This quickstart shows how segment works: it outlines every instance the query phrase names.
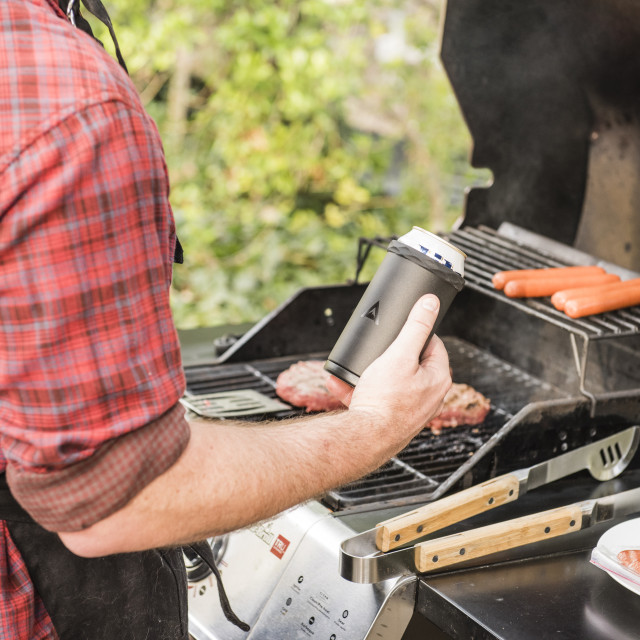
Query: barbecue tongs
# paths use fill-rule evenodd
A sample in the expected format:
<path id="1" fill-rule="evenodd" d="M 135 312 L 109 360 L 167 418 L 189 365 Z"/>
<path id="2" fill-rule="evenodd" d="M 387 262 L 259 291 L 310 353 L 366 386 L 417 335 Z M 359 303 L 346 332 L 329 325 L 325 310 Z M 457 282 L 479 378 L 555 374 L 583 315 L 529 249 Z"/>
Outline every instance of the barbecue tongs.
<path id="1" fill-rule="evenodd" d="M 533 466 L 503 475 L 378 524 L 375 528 L 345 540 L 341 545 L 340 572 L 343 577 L 354 582 L 371 583 L 414 572 L 424 573 L 472 559 L 580 530 L 611 519 L 640 511 L 640 488 L 597 499 L 589 500 L 419 543 L 411 547 L 398 548 L 418 538 L 517 499 L 528 491 L 585 469 L 597 480 L 606 481 L 618 476 L 628 466 L 640 443 L 640 427 L 634 426 L 618 433 Z"/>

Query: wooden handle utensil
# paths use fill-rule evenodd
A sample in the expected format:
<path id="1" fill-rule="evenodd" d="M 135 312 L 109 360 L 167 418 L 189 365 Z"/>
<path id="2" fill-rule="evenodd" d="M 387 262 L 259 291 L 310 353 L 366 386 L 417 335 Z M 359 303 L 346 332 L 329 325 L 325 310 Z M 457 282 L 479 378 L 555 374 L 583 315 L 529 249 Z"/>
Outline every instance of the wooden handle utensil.
<path id="1" fill-rule="evenodd" d="M 579 504 L 562 507 L 440 538 L 415 545 L 415 564 L 419 572 L 424 573 L 501 551 L 552 538 L 580 530 L 582 525 L 582 510 Z"/>
<path id="2" fill-rule="evenodd" d="M 409 512 L 383 522 L 377 525 L 376 546 L 382 551 L 389 551 L 432 532 L 517 499 L 519 494 L 519 480 L 514 474 L 508 474 L 492 479 Z"/>

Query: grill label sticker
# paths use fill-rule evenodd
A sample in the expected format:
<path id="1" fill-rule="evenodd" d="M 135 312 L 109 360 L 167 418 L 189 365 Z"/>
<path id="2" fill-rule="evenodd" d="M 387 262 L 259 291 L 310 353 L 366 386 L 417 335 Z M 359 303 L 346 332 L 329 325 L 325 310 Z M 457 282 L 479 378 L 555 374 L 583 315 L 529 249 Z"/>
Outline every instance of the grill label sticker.
<path id="1" fill-rule="evenodd" d="M 270 550 L 275 556 L 281 559 L 286 551 L 290 543 L 288 540 L 279 534 Z"/>

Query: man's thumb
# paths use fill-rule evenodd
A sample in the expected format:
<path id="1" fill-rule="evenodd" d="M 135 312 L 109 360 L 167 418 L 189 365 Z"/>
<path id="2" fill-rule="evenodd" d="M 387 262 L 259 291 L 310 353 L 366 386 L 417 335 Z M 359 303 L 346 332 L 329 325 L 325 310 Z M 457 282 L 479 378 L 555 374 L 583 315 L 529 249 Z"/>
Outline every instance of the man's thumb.
<path id="1" fill-rule="evenodd" d="M 414 354 L 418 359 L 424 347 L 426 342 L 432 331 L 438 316 L 440 305 L 439 299 L 434 294 L 428 294 L 421 297 L 414 305 L 404 325 L 399 334 L 390 347 L 390 350 L 396 351 L 397 350 L 405 355 Z"/>

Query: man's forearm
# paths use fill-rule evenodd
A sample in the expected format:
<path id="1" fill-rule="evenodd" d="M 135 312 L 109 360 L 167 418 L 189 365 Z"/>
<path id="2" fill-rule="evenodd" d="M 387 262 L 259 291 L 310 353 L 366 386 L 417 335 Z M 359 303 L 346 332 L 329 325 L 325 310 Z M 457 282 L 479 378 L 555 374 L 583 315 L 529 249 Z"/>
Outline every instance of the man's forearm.
<path id="1" fill-rule="evenodd" d="M 121 510 L 81 532 L 60 533 L 62 540 L 76 554 L 90 557 L 189 542 L 236 529 L 270 516 L 322 492 L 368 473 L 396 453 L 377 432 L 376 418 L 365 412 L 345 411 L 288 422 L 252 424 L 197 421 L 191 422 L 192 432 L 190 443 L 176 464 L 149 485 Z M 369 438 L 363 439 L 362 434 L 369 434 Z"/>

